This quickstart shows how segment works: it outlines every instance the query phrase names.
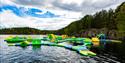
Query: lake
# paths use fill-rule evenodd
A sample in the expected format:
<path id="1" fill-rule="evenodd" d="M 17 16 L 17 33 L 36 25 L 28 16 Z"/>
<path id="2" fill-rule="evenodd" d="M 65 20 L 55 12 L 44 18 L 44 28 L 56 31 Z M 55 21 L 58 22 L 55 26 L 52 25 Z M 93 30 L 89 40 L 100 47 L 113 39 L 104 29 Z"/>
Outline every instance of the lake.
<path id="1" fill-rule="evenodd" d="M 93 63 L 108 62 L 121 63 L 118 61 L 114 59 L 118 59 L 117 57 L 113 56 L 110 58 L 106 56 L 109 56 L 109 54 L 104 53 L 103 55 L 97 54 L 98 55 L 94 57 L 90 57 L 82 56 L 74 51 L 66 49 L 62 47 L 50 46 L 29 46 L 22 48 L 24 47 L 14 46 L 8 46 L 6 42 L 3 40 L 7 37 L 11 35 L 0 35 L 0 63 Z M 35 38 L 39 38 L 44 36 L 46 35 L 29 35 Z M 17 35 L 20 36 L 30 36 L 28 35 Z"/>

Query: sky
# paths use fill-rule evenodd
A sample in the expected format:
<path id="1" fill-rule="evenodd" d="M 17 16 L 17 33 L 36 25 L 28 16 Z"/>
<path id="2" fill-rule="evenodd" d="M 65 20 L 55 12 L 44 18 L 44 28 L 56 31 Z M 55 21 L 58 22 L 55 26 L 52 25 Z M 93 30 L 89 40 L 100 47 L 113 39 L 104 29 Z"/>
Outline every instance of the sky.
<path id="1" fill-rule="evenodd" d="M 67 26 L 72 22 L 76 21 L 82 18 L 86 15 L 89 14 L 93 14 L 99 11 L 103 10 L 107 10 L 111 8 L 114 9 L 123 2 L 125 1 L 125 0 L 0 0 L 0 28 L 5 28 L 22 27 L 27 27 L 34 28 L 42 30 L 57 30 L 63 28 Z"/>

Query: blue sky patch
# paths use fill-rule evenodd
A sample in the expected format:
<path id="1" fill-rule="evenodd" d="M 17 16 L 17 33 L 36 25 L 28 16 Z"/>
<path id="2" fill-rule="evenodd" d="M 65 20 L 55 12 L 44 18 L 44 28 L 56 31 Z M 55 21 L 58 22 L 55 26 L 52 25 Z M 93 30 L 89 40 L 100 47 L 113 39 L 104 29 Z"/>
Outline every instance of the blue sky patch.
<path id="1" fill-rule="evenodd" d="M 44 12 L 46 13 L 41 14 L 39 14 L 43 12 L 43 11 L 39 9 L 33 8 L 27 8 L 29 9 L 27 10 L 24 9 L 28 9 L 24 7 L 20 7 L 9 5 L 5 5 L 0 7 L 0 12 L 2 12 L 6 10 L 10 10 L 11 11 L 16 15 L 21 17 L 28 16 L 36 17 L 41 18 L 48 18 L 59 17 L 59 15 L 57 15 L 49 11 Z"/>

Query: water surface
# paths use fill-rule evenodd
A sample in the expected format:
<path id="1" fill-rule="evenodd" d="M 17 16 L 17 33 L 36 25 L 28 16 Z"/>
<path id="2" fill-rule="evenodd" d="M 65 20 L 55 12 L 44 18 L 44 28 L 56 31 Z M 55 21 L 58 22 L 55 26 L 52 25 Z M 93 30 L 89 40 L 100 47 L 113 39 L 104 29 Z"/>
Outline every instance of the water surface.
<path id="1" fill-rule="evenodd" d="M 10 35 L 0 35 L 0 63 L 93 63 L 108 62 L 112 62 L 119 63 L 119 61 L 118 61 L 107 57 L 105 56 L 110 54 L 98 55 L 94 57 L 90 57 L 82 56 L 74 51 L 69 50 L 61 47 L 51 46 L 29 46 L 22 48 L 24 47 L 14 46 L 8 46 L 6 42 L 4 40 L 5 38 L 9 36 Z M 31 35 L 32 37 L 37 38 L 43 37 L 45 35 Z M 18 35 L 21 36 L 30 36 L 28 35 Z M 117 57 L 113 57 L 116 59 L 117 59 Z"/>

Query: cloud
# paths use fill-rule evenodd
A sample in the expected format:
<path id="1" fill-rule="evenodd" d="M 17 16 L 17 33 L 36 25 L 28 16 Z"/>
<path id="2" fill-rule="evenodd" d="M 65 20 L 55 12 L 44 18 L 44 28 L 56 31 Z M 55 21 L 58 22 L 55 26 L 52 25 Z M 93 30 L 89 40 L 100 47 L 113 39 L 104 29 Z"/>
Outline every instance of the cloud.
<path id="1" fill-rule="evenodd" d="M 12 0 L 12 2 L 17 4 L 22 5 L 32 6 L 36 6 L 40 7 L 43 6 L 47 6 L 51 5 L 51 3 L 55 0 Z"/>
<path id="2" fill-rule="evenodd" d="M 112 5 L 115 5 L 120 3 L 124 1 L 125 1 L 125 0 L 82 0 L 78 1 L 83 3 L 79 4 L 74 2 L 75 3 L 70 2 L 72 3 L 61 3 L 64 1 L 62 0 L 61 1 L 59 0 L 54 2 L 53 1 L 53 5 L 56 7 L 58 7 L 65 10 L 78 12 L 82 12 L 87 13 L 85 12 L 90 13 L 91 13 L 101 9 L 104 9 L 108 7 L 110 8 Z"/>
<path id="3" fill-rule="evenodd" d="M 0 22 L 0 27 L 2 28 L 6 28 L 21 27 L 29 27 L 38 29 L 43 30 L 56 30 L 64 27 L 71 23 L 73 20 L 74 22 L 74 19 L 69 17 L 70 18 L 64 17 L 66 16 L 56 17 L 50 17 L 46 18 L 42 17 L 35 17 L 31 15 L 31 16 L 24 17 L 20 16 L 16 16 L 19 14 L 16 14 L 9 10 L 2 10 L 2 12 L 0 14 L 0 19 L 1 17 Z M 45 12 L 48 13 L 48 12 L 49 11 Z M 6 9 L 8 9 L 7 7 Z M 76 21 L 76 18 L 75 19 Z"/>
<path id="4" fill-rule="evenodd" d="M 15 6 L 19 8 L 20 7 L 22 7 L 24 11 L 25 11 L 29 9 L 31 9 L 29 10 L 33 12 L 28 12 L 28 14 L 19 13 L 19 11 L 18 9 L 13 11 L 5 10 L 1 12 L 0 13 L 0 27 L 3 28 L 21 27 L 29 27 L 36 28 L 42 30 L 56 30 L 64 27 L 68 25 L 72 22 L 78 20 L 83 17 L 83 16 L 87 14 L 91 14 L 96 13 L 96 12 L 101 10 L 104 9 L 108 10 L 108 9 L 112 8 L 114 9 L 124 1 L 125 1 L 125 0 L 0 0 L 0 6 L 9 5 Z M 53 16 L 58 16 L 59 14 L 59 17 L 50 17 Z M 38 12 L 34 14 L 31 13 L 34 12 Z M 48 16 L 46 19 L 45 16 Z M 16 15 L 20 15 L 18 16 Z M 22 16 L 23 14 L 23 18 Z M 21 18 L 20 16 L 21 15 Z"/>
<path id="5" fill-rule="evenodd" d="M 75 12 L 79 12 L 83 13 L 83 15 L 89 14 L 99 11 L 103 9 L 111 8 L 116 8 L 116 7 L 115 4 L 116 5 L 120 4 L 121 2 L 125 1 L 125 0 L 36 0 L 38 1 L 34 0 L 13 0 L 14 3 L 24 5 L 36 6 L 44 8 L 49 8 L 57 10 L 56 9 L 62 10 Z M 115 6 L 115 7 L 113 7 L 114 5 Z"/>
<path id="6" fill-rule="evenodd" d="M 36 0 L 38 1 L 34 0 L 13 0 L 13 2 L 18 4 L 25 5 L 44 5 L 45 1 L 46 0 Z"/>
<path id="7" fill-rule="evenodd" d="M 36 0 L 38 1 L 34 0 L 12 0 L 14 3 L 23 5 L 27 5 L 40 6 L 46 6 L 51 5 L 52 7 L 59 8 L 64 10 L 75 11 L 79 12 L 84 11 L 84 8 L 86 10 L 87 8 L 88 12 L 90 8 L 90 10 L 93 9 L 101 9 L 112 6 L 113 5 L 120 3 L 124 1 L 125 1 L 125 0 L 76 0 L 78 1 L 74 0 Z"/>

